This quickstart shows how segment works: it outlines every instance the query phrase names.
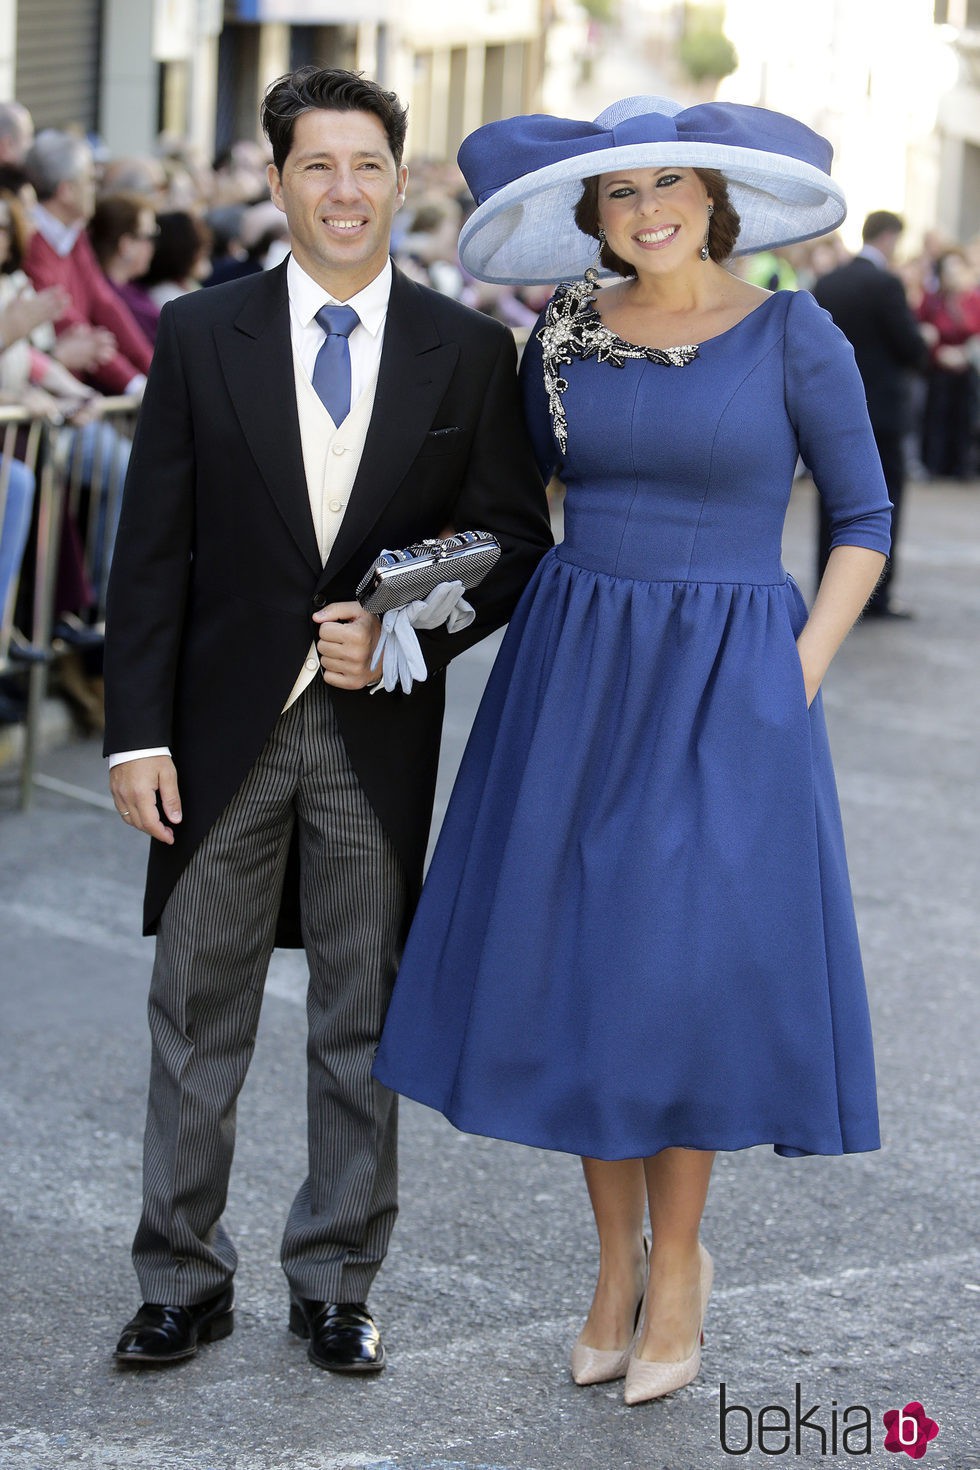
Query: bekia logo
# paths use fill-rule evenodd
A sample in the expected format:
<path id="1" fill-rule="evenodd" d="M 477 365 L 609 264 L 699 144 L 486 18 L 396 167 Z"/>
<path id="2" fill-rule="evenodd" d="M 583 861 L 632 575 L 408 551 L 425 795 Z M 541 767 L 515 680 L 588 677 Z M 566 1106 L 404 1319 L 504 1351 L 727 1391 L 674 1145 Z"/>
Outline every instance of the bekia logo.
<path id="1" fill-rule="evenodd" d="M 872 1448 L 872 1417 L 869 1407 L 858 1404 L 841 1409 L 834 1399 L 827 1410 L 818 1402 L 804 1409 L 801 1383 L 794 1384 L 794 1402 L 792 1408 L 776 1403 L 764 1406 L 755 1413 L 746 1405 L 729 1402 L 726 1383 L 720 1385 L 720 1443 L 725 1453 L 733 1455 L 748 1454 L 756 1444 L 762 1454 L 775 1456 L 793 1452 L 798 1456 L 810 1449 L 818 1450 L 822 1457 L 828 1454 L 869 1455 Z"/>
<path id="2" fill-rule="evenodd" d="M 860 1403 L 842 1407 L 833 1399 L 827 1407 L 818 1402 L 805 1406 L 800 1382 L 795 1383 L 792 1406 L 772 1402 L 757 1410 L 730 1400 L 726 1383 L 720 1382 L 719 1437 L 724 1453 L 739 1457 L 755 1449 L 767 1456 L 816 1452 L 822 1457 L 829 1455 L 871 1456 L 873 1415 L 869 1407 Z M 897 1453 L 903 1451 L 914 1459 L 921 1459 L 940 1431 L 936 1421 L 928 1417 L 920 1401 L 911 1401 L 902 1409 L 890 1409 L 882 1416 L 885 1429 L 884 1449 Z"/>
<path id="3" fill-rule="evenodd" d="M 939 1433 L 938 1423 L 927 1416 L 922 1404 L 917 1401 L 910 1401 L 902 1410 L 892 1409 L 884 1413 L 883 1420 L 887 1432 L 883 1448 L 893 1452 L 903 1451 L 913 1458 L 919 1459 L 924 1456 L 929 1442 L 935 1439 Z"/>

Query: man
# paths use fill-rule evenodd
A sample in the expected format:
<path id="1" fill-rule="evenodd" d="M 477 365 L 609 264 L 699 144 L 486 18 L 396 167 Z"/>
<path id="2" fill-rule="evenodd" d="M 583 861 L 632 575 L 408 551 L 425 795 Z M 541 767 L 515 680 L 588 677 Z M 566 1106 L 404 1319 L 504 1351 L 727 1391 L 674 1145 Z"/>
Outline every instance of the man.
<path id="1" fill-rule="evenodd" d="M 70 332 L 92 342 L 91 358 L 80 365 L 103 394 L 141 394 L 153 350 L 127 307 L 117 296 L 98 265 L 85 230 L 95 208 L 95 171 L 91 149 L 82 139 L 51 129 L 39 132 L 23 163 L 38 200 L 33 217 L 36 228 L 25 251 L 24 269 L 38 291 L 57 284 L 66 290 L 72 303 L 55 325 L 59 335 Z"/>
<path id="2" fill-rule="evenodd" d="M 350 72 L 306 67 L 271 86 L 262 113 L 275 158 L 268 172 L 273 199 L 288 221 L 292 254 L 278 269 L 185 297 L 165 307 L 134 447 L 111 581 L 106 662 L 108 752 L 114 801 L 125 822 L 152 836 L 144 925 L 158 937 L 149 1005 L 153 1050 L 144 1161 L 144 1208 L 133 1251 L 145 1302 L 118 1342 L 121 1363 L 175 1362 L 231 1330 L 235 1249 L 221 1221 L 233 1146 L 235 1103 L 251 1052 L 281 898 L 295 906 L 309 964 L 309 1171 L 287 1220 L 281 1255 L 290 1290 L 290 1323 L 317 1366 L 346 1372 L 381 1369 L 385 1352 L 365 1299 L 385 1253 L 396 1211 L 395 1098 L 369 1076 L 410 909 L 418 890 L 433 798 L 448 660 L 505 619 L 550 539 L 544 495 L 520 418 L 513 341 L 503 327 L 402 277 L 388 258 L 392 217 L 405 198 L 404 112 L 394 95 Z M 463 633 L 421 632 L 428 677 L 406 694 L 371 693 L 379 622 L 352 599 L 358 580 L 383 547 L 397 548 L 450 527 L 494 531 L 503 556 L 473 597 L 477 621 Z"/>
<path id="3" fill-rule="evenodd" d="M 904 223 L 900 217 L 885 210 L 869 213 L 863 227 L 863 248 L 855 258 L 817 280 L 812 292 L 851 343 L 867 396 L 869 415 L 893 508 L 891 555 L 879 584 L 865 608 L 864 617 L 905 618 L 912 614 L 892 601 L 891 590 L 895 572 L 905 478 L 903 439 L 908 427 L 906 373 L 925 367 L 928 355 L 927 342 L 909 306 L 901 280 L 891 269 Z M 829 552 L 829 525 L 821 508 L 817 575 L 822 575 Z"/>
<path id="4" fill-rule="evenodd" d="M 34 129 L 33 120 L 28 109 L 22 103 L 13 100 L 0 103 L 0 164 L 20 168 L 34 137 Z"/>

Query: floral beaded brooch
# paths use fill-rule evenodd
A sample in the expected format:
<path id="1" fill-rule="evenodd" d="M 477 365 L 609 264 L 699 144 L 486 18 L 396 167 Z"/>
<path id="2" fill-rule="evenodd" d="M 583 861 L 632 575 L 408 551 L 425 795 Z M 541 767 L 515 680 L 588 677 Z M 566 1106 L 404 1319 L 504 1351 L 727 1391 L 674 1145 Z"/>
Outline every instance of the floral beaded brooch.
<path id="1" fill-rule="evenodd" d="M 598 362 L 622 368 L 627 360 L 642 359 L 667 366 L 684 367 L 700 354 L 697 344 L 663 349 L 628 343 L 604 324 L 594 304 L 594 286 L 587 281 L 560 284 L 548 306 L 544 324 L 537 334 L 543 350 L 544 379 L 555 437 L 563 454 L 567 448 L 567 425 L 562 398 L 569 385 L 559 370 L 578 357 L 585 359 L 594 356 Z"/>

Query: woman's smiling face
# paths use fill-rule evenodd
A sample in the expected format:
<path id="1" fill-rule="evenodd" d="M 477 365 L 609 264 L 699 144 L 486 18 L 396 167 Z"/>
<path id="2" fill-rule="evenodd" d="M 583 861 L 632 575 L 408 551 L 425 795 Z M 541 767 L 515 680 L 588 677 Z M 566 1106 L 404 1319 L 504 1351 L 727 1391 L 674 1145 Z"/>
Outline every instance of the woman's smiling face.
<path id="1" fill-rule="evenodd" d="M 673 269 L 695 257 L 703 245 L 708 224 L 708 206 L 712 202 L 704 184 L 692 168 L 661 167 L 623 170 L 601 175 L 598 182 L 598 216 L 609 245 L 616 255 L 642 273 Z"/>

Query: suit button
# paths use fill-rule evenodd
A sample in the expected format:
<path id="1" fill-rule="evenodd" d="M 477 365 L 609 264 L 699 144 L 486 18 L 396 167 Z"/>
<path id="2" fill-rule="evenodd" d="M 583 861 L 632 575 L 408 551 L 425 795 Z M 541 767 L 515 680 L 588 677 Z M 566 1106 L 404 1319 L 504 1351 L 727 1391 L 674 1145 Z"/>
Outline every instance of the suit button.
<path id="1" fill-rule="evenodd" d="M 344 507 L 344 502 L 338 499 L 331 499 L 328 504 L 331 512 L 336 513 L 340 512 Z"/>
<path id="2" fill-rule="evenodd" d="M 327 596 L 322 592 L 317 592 L 312 599 L 312 606 L 315 612 L 321 610 L 327 603 Z"/>
<path id="3" fill-rule="evenodd" d="M 332 453 L 338 456 L 343 455 L 346 451 L 346 447 L 343 445 L 335 443 L 332 447 Z"/>
<path id="4" fill-rule="evenodd" d="M 316 659 L 311 656 L 306 661 L 305 666 L 308 671 L 315 671 L 319 666 L 317 659 Z"/>

